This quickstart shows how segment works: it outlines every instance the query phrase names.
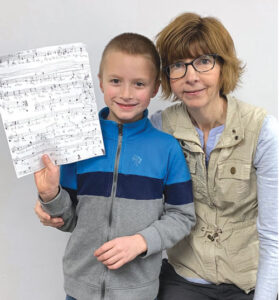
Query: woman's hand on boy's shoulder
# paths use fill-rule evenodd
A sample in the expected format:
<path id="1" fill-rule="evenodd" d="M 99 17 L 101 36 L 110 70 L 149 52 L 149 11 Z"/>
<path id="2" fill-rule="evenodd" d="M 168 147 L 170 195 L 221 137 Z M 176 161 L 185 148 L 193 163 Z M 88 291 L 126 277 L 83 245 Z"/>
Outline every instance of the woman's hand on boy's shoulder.
<path id="1" fill-rule="evenodd" d="M 110 269 L 117 269 L 136 258 L 139 255 L 147 250 L 147 243 L 141 234 L 136 234 L 132 236 L 125 236 L 116 238 L 105 243 L 98 249 L 93 253 L 96 258 Z"/>

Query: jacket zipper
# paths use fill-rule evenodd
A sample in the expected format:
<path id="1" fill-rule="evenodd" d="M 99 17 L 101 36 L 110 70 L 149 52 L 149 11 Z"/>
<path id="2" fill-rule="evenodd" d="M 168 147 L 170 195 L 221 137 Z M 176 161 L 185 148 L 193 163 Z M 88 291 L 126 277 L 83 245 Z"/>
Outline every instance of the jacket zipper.
<path id="1" fill-rule="evenodd" d="M 116 155 L 115 160 L 113 176 L 112 188 L 111 199 L 111 204 L 109 214 L 109 218 L 108 231 L 106 241 L 109 241 L 110 231 L 112 220 L 113 203 L 116 195 L 117 182 L 118 178 L 118 171 L 120 156 L 121 149 L 122 145 L 123 131 L 123 124 L 118 124 L 118 138 Z M 103 279 L 101 287 L 101 300 L 103 300 L 105 296 L 105 291 L 106 287 L 105 280 L 108 270 L 106 267 L 103 277 Z"/>

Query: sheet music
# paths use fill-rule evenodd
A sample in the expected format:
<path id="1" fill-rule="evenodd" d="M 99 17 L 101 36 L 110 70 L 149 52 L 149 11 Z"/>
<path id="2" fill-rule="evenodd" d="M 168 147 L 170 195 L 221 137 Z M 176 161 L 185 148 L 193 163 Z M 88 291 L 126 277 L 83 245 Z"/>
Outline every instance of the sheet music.
<path id="1" fill-rule="evenodd" d="M 42 169 L 43 165 L 41 160 L 42 154 L 48 154 L 53 162 L 57 165 L 65 164 L 104 154 L 104 146 L 100 127 L 88 56 L 84 43 L 48 47 L 19 52 L 15 54 L 0 57 L 0 111 L 14 166 L 18 178 Z"/>

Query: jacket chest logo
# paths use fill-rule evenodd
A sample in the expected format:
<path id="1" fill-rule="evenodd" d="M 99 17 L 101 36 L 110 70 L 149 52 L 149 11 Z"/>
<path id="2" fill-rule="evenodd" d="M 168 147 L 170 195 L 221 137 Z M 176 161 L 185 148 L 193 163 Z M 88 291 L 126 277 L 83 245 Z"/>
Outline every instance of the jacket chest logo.
<path id="1" fill-rule="evenodd" d="M 132 157 L 133 164 L 138 167 L 141 163 L 142 162 L 142 158 L 138 155 L 134 154 Z"/>

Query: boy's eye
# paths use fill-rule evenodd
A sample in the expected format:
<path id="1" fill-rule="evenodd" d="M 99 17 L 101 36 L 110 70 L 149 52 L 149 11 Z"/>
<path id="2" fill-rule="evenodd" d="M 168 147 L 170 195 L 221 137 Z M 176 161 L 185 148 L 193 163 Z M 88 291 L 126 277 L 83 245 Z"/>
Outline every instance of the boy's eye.
<path id="1" fill-rule="evenodd" d="M 136 82 L 136 86 L 139 87 L 143 87 L 144 85 L 144 83 L 142 82 Z"/>
<path id="2" fill-rule="evenodd" d="M 111 79 L 110 82 L 114 84 L 117 84 L 121 81 L 119 79 L 113 78 L 115 79 Z"/>

